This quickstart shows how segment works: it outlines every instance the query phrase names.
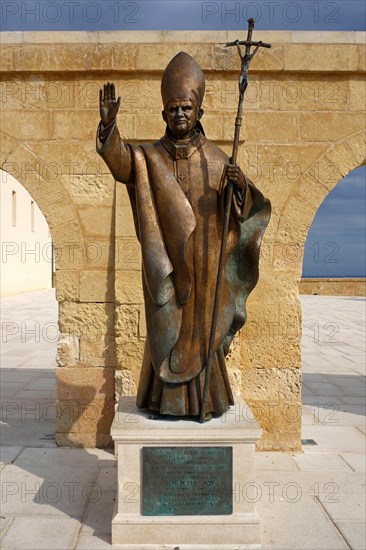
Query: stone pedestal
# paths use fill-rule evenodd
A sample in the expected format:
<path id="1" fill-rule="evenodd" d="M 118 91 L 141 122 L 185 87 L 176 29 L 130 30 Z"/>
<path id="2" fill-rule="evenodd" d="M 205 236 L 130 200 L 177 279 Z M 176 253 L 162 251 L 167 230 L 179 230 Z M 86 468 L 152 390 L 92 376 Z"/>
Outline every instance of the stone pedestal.
<path id="1" fill-rule="evenodd" d="M 155 417 L 150 413 L 139 411 L 135 405 L 135 397 L 121 397 L 111 430 L 111 435 L 114 441 L 118 460 L 118 497 L 115 514 L 112 524 L 112 542 L 127 550 L 227 550 L 239 550 L 260 548 L 260 526 L 259 517 L 255 509 L 252 490 L 255 480 L 255 442 L 259 439 L 261 431 L 252 414 L 241 398 L 237 398 L 236 404 L 227 413 L 204 424 L 192 420 L 163 417 Z M 216 451 L 229 446 L 232 450 L 232 489 L 228 497 L 232 503 L 232 513 L 228 515 L 197 515 L 197 508 L 192 515 L 142 515 L 142 503 L 147 487 L 142 487 L 142 460 L 143 450 L 150 447 L 169 448 L 191 448 L 212 447 Z M 221 476 L 219 471 L 215 474 L 212 465 L 206 466 L 210 471 L 210 476 Z M 167 471 L 167 478 L 173 474 L 171 466 Z M 179 462 L 175 466 L 179 477 Z M 192 452 L 187 449 L 183 452 Z"/>

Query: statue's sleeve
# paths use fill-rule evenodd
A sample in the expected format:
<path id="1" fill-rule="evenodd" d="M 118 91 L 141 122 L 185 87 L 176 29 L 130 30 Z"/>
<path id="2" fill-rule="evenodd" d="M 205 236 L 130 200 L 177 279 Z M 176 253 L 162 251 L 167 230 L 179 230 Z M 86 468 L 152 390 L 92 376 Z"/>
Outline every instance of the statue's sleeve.
<path id="1" fill-rule="evenodd" d="M 231 211 L 231 215 L 241 223 L 246 219 L 253 205 L 253 199 L 251 189 L 255 185 L 241 172 L 246 184 L 245 188 L 244 190 L 234 185 L 233 191 Z M 227 182 L 226 171 L 226 163 L 223 169 L 219 186 L 219 191 L 221 199 L 221 208 L 225 210 Z"/>
<path id="2" fill-rule="evenodd" d="M 243 222 L 246 218 L 252 206 L 253 202 L 249 184 L 250 180 L 244 175 L 247 185 L 244 191 L 240 189 L 234 187 L 233 195 L 232 208 L 234 215 L 238 218 L 240 222 Z"/>
<path id="3" fill-rule="evenodd" d="M 134 186 L 134 170 L 131 149 L 128 144 L 124 144 L 121 138 L 115 120 L 108 126 L 104 127 L 101 122 L 98 127 L 96 139 L 96 149 L 106 163 L 115 179 L 130 186 Z"/>

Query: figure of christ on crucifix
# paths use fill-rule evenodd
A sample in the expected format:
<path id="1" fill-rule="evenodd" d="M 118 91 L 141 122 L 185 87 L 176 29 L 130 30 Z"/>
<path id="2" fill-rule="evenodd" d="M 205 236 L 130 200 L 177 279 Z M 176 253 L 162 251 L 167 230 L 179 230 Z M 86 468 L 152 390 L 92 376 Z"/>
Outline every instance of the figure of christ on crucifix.
<path id="1" fill-rule="evenodd" d="M 233 337 L 246 321 L 246 299 L 257 283 L 260 243 L 270 217 L 270 203 L 221 149 L 206 138 L 201 122 L 205 80 L 202 70 L 194 59 L 185 52 L 180 52 L 169 63 L 163 75 L 161 88 L 163 108 L 162 115 L 166 128 L 164 136 L 156 142 L 138 145 L 124 144 L 115 121 L 122 98 L 116 99 L 114 84 L 108 83 L 100 92 L 100 122 L 97 133 L 97 150 L 108 166 L 114 178 L 127 186 L 137 235 L 142 251 L 142 280 L 146 313 L 147 335 L 136 405 L 162 415 L 200 417 L 207 366 L 207 359 L 223 230 L 227 182 L 231 182 L 233 190 L 230 200 L 228 226 L 216 326 L 212 336 L 212 361 L 204 410 L 205 419 L 225 413 L 234 402 L 225 362 Z"/>

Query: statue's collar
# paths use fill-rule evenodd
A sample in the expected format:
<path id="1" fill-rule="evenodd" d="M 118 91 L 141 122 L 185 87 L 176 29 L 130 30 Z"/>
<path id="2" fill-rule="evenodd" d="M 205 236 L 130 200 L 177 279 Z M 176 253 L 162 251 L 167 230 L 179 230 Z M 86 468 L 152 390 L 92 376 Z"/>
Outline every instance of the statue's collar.
<path id="1" fill-rule="evenodd" d="M 166 133 L 160 140 L 162 144 L 175 160 L 184 159 L 188 159 L 195 151 L 201 147 L 206 138 L 199 130 L 196 130 L 194 135 L 190 140 L 186 142 L 174 140 Z"/>

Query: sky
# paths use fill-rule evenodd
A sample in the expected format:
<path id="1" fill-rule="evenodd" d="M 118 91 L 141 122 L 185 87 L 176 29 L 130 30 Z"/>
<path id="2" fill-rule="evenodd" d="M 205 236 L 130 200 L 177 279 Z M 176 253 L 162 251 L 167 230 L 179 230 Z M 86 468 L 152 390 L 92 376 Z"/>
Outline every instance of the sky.
<path id="1" fill-rule="evenodd" d="M 366 5 L 365 0 L 272 0 L 209 1 L 193 0 L 1 0 L 1 27 L 2 31 L 59 30 L 206 30 L 243 30 L 246 36 L 247 18 L 254 17 L 256 30 L 365 31 Z M 336 277 L 365 276 L 365 189 L 366 167 L 354 171 L 341 181 L 328 196 L 319 209 L 311 226 L 305 246 L 303 276 Z"/>
<path id="2" fill-rule="evenodd" d="M 342 179 L 328 195 L 319 208 L 311 226 L 306 240 L 304 254 L 303 277 L 365 277 L 366 229 L 366 165 L 352 171 L 349 175 Z"/>
<path id="3" fill-rule="evenodd" d="M 192 30 L 230 30 L 247 28 L 247 18 L 252 17 L 256 20 L 256 29 L 287 30 L 363 30 L 365 26 L 365 0 L 294 0 L 217 0 L 213 1 L 195 0 L 1 0 L 1 26 L 3 31 L 52 30 Z"/>

